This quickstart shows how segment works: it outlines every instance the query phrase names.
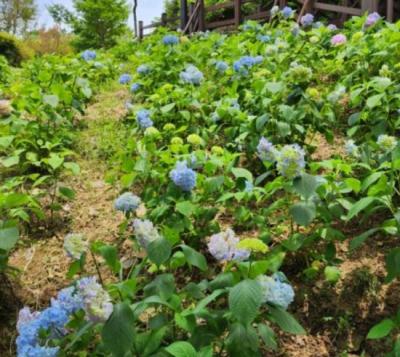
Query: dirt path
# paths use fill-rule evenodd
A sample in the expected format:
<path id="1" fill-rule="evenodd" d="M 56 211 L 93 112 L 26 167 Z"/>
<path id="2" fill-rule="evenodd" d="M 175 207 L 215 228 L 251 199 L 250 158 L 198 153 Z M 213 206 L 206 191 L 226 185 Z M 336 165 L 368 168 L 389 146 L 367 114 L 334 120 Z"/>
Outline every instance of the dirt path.
<path id="1" fill-rule="evenodd" d="M 27 239 L 25 244 L 17 249 L 11 257 L 10 264 L 16 267 L 21 271 L 13 282 L 16 294 L 23 304 L 35 307 L 48 304 L 49 298 L 55 295 L 59 289 L 70 283 L 66 277 L 70 262 L 63 251 L 63 241 L 65 234 L 72 232 L 83 233 L 90 241 L 99 240 L 107 242 L 115 240 L 120 220 L 117 213 L 112 209 L 113 202 L 118 192 L 117 188 L 105 182 L 105 177 L 107 169 L 105 159 L 101 159 L 101 150 L 102 142 L 107 140 L 108 126 L 116 125 L 125 114 L 124 104 L 127 96 L 127 92 L 110 89 L 95 98 L 94 103 L 87 108 L 86 114 L 83 119 L 87 126 L 79 133 L 76 151 L 78 155 L 77 161 L 81 169 L 80 175 L 65 177 L 63 183 L 74 189 L 76 196 L 74 200 L 63 204 L 62 217 L 63 221 L 62 228 L 56 231 L 51 238 Z"/>

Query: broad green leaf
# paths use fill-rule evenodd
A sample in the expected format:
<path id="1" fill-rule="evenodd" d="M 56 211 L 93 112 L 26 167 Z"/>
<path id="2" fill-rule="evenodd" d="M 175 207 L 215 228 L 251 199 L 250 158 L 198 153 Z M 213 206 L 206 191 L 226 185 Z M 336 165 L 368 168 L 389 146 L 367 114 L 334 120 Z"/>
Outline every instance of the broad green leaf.
<path id="1" fill-rule="evenodd" d="M 350 249 L 352 250 L 357 248 L 363 244 L 368 237 L 369 237 L 376 232 L 379 231 L 379 228 L 372 228 L 354 238 L 354 239 L 350 241 Z"/>
<path id="2" fill-rule="evenodd" d="M 302 335 L 306 334 L 306 332 L 303 328 L 296 320 L 293 316 L 282 308 L 280 307 L 273 306 L 269 306 L 269 311 L 275 322 L 278 324 L 281 329 L 287 332 L 298 335 Z"/>
<path id="3" fill-rule="evenodd" d="M 293 186 L 296 192 L 302 196 L 307 200 L 308 199 L 315 194 L 315 190 L 319 185 L 317 180 L 316 177 L 305 173 L 302 174 L 302 175 L 297 178 L 293 181 Z"/>
<path id="4" fill-rule="evenodd" d="M 177 341 L 179 342 L 175 342 L 164 349 L 168 352 L 168 353 L 175 357 L 197 357 L 197 353 L 193 346 L 188 342 L 184 341 Z"/>
<path id="5" fill-rule="evenodd" d="M 369 109 L 371 109 L 381 104 L 381 101 L 384 95 L 382 94 L 379 94 L 372 96 L 368 98 L 366 104 Z"/>
<path id="6" fill-rule="evenodd" d="M 44 95 L 43 98 L 43 103 L 44 103 L 54 108 L 56 108 L 58 106 L 59 102 L 59 97 L 56 95 Z"/>
<path id="7" fill-rule="evenodd" d="M 7 168 L 17 165 L 19 163 L 20 157 L 17 155 L 13 156 L 11 156 L 4 159 L 2 159 L 2 165 Z"/>
<path id="8" fill-rule="evenodd" d="M 71 200 L 75 198 L 75 191 L 67 187 L 61 187 L 63 186 L 59 187 L 59 191 L 61 195 Z"/>
<path id="9" fill-rule="evenodd" d="M 245 169 L 241 168 L 232 168 L 232 172 L 236 179 L 237 178 L 244 178 L 250 182 L 253 182 L 253 176 L 251 172 Z"/>
<path id="10" fill-rule="evenodd" d="M 125 357 L 128 352 L 131 356 L 131 349 L 133 345 L 135 334 L 134 324 L 135 320 L 133 312 L 127 303 L 124 302 L 114 305 L 114 311 L 104 326 L 102 332 L 102 338 L 105 348 L 111 352 L 114 357 Z"/>
<path id="11" fill-rule="evenodd" d="M 196 207 L 197 206 L 193 204 L 189 201 L 184 201 L 176 204 L 176 210 L 183 215 L 187 217 L 190 217 L 194 211 Z"/>
<path id="12" fill-rule="evenodd" d="M 387 274 L 386 281 L 387 283 L 391 281 L 395 278 L 400 276 L 400 248 L 393 248 L 389 253 L 386 258 L 386 266 Z"/>
<path id="13" fill-rule="evenodd" d="M 15 245 L 19 237 L 19 232 L 18 228 L 14 226 L 15 227 L 6 227 L 0 228 L 0 249 L 7 251 L 11 250 Z"/>
<path id="14" fill-rule="evenodd" d="M 5 148 L 6 148 L 11 145 L 12 142 L 15 136 L 4 136 L 0 137 L 0 147 Z"/>
<path id="15" fill-rule="evenodd" d="M 240 323 L 247 324 L 252 322 L 257 315 L 263 299 L 262 292 L 261 288 L 258 282 L 254 280 L 247 279 L 239 283 L 230 290 L 229 295 L 229 307 L 232 314 Z"/>
<path id="16" fill-rule="evenodd" d="M 256 327 L 258 327 L 258 332 L 264 343 L 267 348 L 276 351 L 278 347 L 278 345 L 276 341 L 275 333 L 274 332 L 268 325 L 264 324 L 260 324 Z"/>
<path id="17" fill-rule="evenodd" d="M 371 328 L 369 332 L 368 331 L 367 339 L 379 339 L 387 336 L 395 327 L 396 326 L 393 320 L 389 319 L 384 319 L 379 323 Z"/>
<path id="18" fill-rule="evenodd" d="M 171 111 L 176 105 L 176 103 L 171 103 L 166 105 L 162 107 L 161 106 L 161 111 L 164 115 L 165 114 Z"/>
<path id="19" fill-rule="evenodd" d="M 147 252 L 150 260 L 159 266 L 168 260 L 171 254 L 171 245 L 169 241 L 162 237 L 160 238 L 155 240 L 151 242 L 150 243 L 147 248 Z"/>
<path id="20" fill-rule="evenodd" d="M 186 259 L 189 264 L 195 266 L 201 270 L 204 271 L 208 270 L 207 269 L 207 262 L 204 256 L 203 255 L 192 248 L 186 245 L 181 245 L 181 248 L 184 254 Z"/>
<path id="21" fill-rule="evenodd" d="M 295 204 L 290 208 L 290 212 L 293 218 L 296 223 L 303 226 L 307 226 L 312 222 L 316 215 L 316 211 L 315 206 L 313 203 L 309 202 L 300 202 Z"/>
<path id="22" fill-rule="evenodd" d="M 356 216 L 362 211 L 365 209 L 377 199 L 374 197 L 364 197 L 352 205 L 347 215 L 347 220 L 351 220 L 352 218 Z"/>
<path id="23" fill-rule="evenodd" d="M 52 153 L 48 159 L 46 159 L 46 162 L 50 165 L 53 170 L 55 170 L 61 166 L 63 164 L 64 160 L 63 158 L 56 154 Z"/>

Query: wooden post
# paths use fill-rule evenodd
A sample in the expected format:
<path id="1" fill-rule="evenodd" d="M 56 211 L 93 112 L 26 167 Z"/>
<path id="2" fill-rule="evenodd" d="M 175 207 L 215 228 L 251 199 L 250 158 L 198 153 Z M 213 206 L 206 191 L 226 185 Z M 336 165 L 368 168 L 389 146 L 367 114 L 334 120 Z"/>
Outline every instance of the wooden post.
<path id="1" fill-rule="evenodd" d="M 235 27 L 239 27 L 241 22 L 242 15 L 241 14 L 241 5 L 242 1 L 240 0 L 234 0 L 234 13 Z"/>
<path id="2" fill-rule="evenodd" d="M 189 19 L 192 18 L 195 7 L 194 3 L 190 3 L 189 6 Z M 194 32 L 193 23 L 193 21 L 192 21 L 188 29 L 188 31 L 189 35 L 190 33 Z"/>
<path id="3" fill-rule="evenodd" d="M 391 22 L 395 21 L 394 20 L 394 0 L 387 0 L 387 12 L 386 16 L 388 21 Z"/>
<path id="4" fill-rule="evenodd" d="M 180 21 L 180 26 L 182 30 L 184 30 L 186 26 L 188 19 L 188 11 L 187 0 L 181 0 L 180 3 L 180 8 L 181 6 L 180 12 L 181 10 Z"/>
<path id="5" fill-rule="evenodd" d="M 139 21 L 139 40 L 142 40 L 144 36 L 143 23 L 143 21 Z"/>
<path id="6" fill-rule="evenodd" d="M 205 11 L 204 0 L 197 0 L 200 2 L 199 7 L 199 31 L 204 31 L 206 30 L 205 17 Z"/>
<path id="7" fill-rule="evenodd" d="M 372 12 L 378 11 L 378 4 L 379 0 L 362 0 L 361 3 L 361 9 L 363 13 L 367 12 L 371 13 Z"/>
<path id="8" fill-rule="evenodd" d="M 167 15 L 166 13 L 162 13 L 161 18 L 161 24 L 164 28 L 167 24 Z"/>
<path id="9" fill-rule="evenodd" d="M 282 8 L 286 6 L 287 4 L 287 0 L 279 0 L 279 7 Z"/>

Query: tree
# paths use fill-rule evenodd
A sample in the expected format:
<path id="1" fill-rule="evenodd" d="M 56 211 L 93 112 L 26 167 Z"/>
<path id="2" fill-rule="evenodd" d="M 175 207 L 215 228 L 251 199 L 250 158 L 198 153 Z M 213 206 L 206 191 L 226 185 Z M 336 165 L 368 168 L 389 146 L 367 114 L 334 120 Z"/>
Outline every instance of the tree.
<path id="1" fill-rule="evenodd" d="M 0 0 L 0 31 L 2 31 L 15 34 L 20 33 L 25 33 L 28 29 L 30 24 L 36 19 L 37 9 L 36 5 L 35 0 Z"/>
<path id="2" fill-rule="evenodd" d="M 127 21 L 129 14 L 129 8 L 125 0 L 74 0 L 75 13 L 72 13 L 61 5 L 53 5 L 48 7 L 49 11 L 56 23 L 64 22 L 68 24 L 72 27 L 73 31 L 77 38 L 74 44 L 78 49 L 93 48 L 109 48 L 116 44 L 117 38 L 127 30 Z"/>

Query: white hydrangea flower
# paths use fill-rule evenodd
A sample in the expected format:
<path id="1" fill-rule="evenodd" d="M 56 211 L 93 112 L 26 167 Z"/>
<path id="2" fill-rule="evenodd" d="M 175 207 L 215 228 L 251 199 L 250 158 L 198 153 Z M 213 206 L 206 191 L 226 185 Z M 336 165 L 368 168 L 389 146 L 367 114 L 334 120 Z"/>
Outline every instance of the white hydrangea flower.
<path id="1" fill-rule="evenodd" d="M 134 219 L 132 224 L 134 229 L 137 240 L 141 247 L 146 248 L 148 246 L 150 242 L 154 241 L 160 238 L 160 236 L 156 228 L 151 221 L 148 220 Z"/>
<path id="2" fill-rule="evenodd" d="M 75 233 L 70 233 L 65 236 L 64 241 L 64 248 L 68 256 L 72 258 L 72 259 L 79 260 L 86 251 L 87 251 L 88 247 L 88 243 L 84 235 Z"/>

